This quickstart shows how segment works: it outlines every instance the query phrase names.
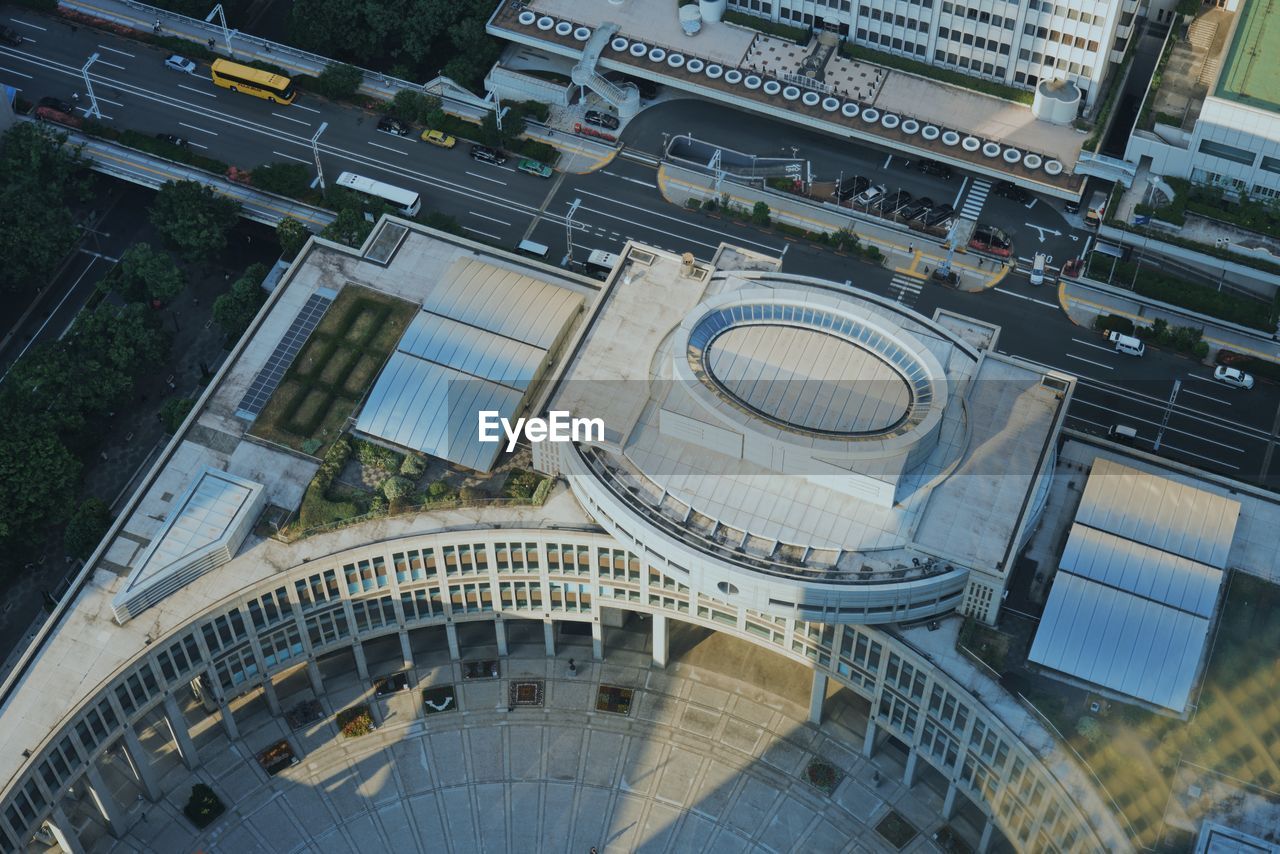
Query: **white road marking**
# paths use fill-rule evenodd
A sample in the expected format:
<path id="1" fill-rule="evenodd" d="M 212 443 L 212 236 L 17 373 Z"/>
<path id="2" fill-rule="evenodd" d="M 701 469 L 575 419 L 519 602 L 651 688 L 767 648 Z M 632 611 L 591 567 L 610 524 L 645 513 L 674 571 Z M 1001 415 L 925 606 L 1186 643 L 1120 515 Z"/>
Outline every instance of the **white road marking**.
<path id="1" fill-rule="evenodd" d="M 183 122 L 178 122 L 179 125 L 198 131 L 215 136 L 220 135 L 216 132 L 212 131 L 193 125 Z"/>
<path id="2" fill-rule="evenodd" d="M 952 208 L 958 208 L 960 204 L 960 201 L 968 185 L 969 179 L 966 175 L 963 180 L 960 188 L 952 202 Z"/>
<path id="3" fill-rule="evenodd" d="M 464 230 L 490 238 L 496 241 L 500 241 L 502 239 L 497 236 L 490 233 L 469 227 L 463 226 Z"/>
<path id="4" fill-rule="evenodd" d="M 1174 451 L 1180 454 L 1186 455 L 1209 461 L 1217 465 L 1223 466 L 1235 470 L 1239 470 L 1239 466 L 1233 465 L 1205 455 L 1179 448 L 1166 441 L 1162 443 L 1163 447 Z"/>
<path id="5" fill-rule="evenodd" d="M 1115 352 L 1114 348 L 1101 345 L 1073 337 L 1071 340 L 1076 343 L 1082 344 L 1089 347 L 1111 353 Z"/>
<path id="6" fill-rule="evenodd" d="M 208 97 L 217 98 L 217 94 L 215 93 L 187 86 L 184 84 L 178 84 L 179 88 L 198 94 L 200 94 Z"/>
<path id="7" fill-rule="evenodd" d="M 466 171 L 465 174 L 505 186 L 507 186 L 506 182 L 493 178 L 468 171 Z"/>
<path id="8" fill-rule="evenodd" d="M 11 17 L 10 20 L 15 23 L 35 29 L 42 31 L 47 31 L 47 28 Z"/>
<path id="9" fill-rule="evenodd" d="M 882 169 L 887 169 L 890 167 L 892 160 L 892 155 L 888 155 L 885 162 L 882 167 Z"/>
<path id="10" fill-rule="evenodd" d="M 705 225 L 685 220 L 647 208 L 616 200 L 610 197 L 583 190 L 577 190 L 578 195 L 593 197 L 620 207 L 629 208 L 659 219 L 670 221 L 685 229 L 693 228 L 708 232 L 726 240 L 739 244 L 749 244 L 772 253 L 781 252 L 781 247 L 763 243 L 743 237 L 728 234 Z M 691 239 L 688 235 L 671 232 L 596 209 L 589 209 L 594 213 L 598 213 L 623 222 L 670 236 L 679 240 Z M 713 244 L 698 241 L 693 241 L 712 249 L 718 248 L 719 243 Z"/>
<path id="11" fill-rule="evenodd" d="M 302 110 L 317 114 L 320 114 L 321 111 L 295 103 L 296 104 L 291 105 L 293 109 L 298 110 Z"/>
<path id="12" fill-rule="evenodd" d="M 1117 413 L 1113 405 L 1097 403 L 1080 397 L 1073 397 L 1073 403 L 1078 402 L 1084 405 L 1103 410 L 1113 414 L 1121 414 L 1128 420 L 1137 421 L 1157 427 L 1163 426 L 1166 433 L 1177 433 L 1205 443 L 1212 444 L 1237 453 L 1245 453 L 1244 449 L 1208 437 L 1203 435 L 1165 424 L 1163 420 L 1159 421 L 1149 419 L 1129 413 Z M 1179 412 L 1175 414 L 1186 416 L 1186 412 Z"/>
<path id="13" fill-rule="evenodd" d="M 648 182 L 638 179 L 620 175 L 606 170 L 599 170 L 604 174 L 622 180 L 650 188 L 656 189 L 657 185 L 654 183 Z"/>
<path id="14" fill-rule="evenodd" d="M 188 140 L 188 144 L 197 147 L 201 149 L 207 149 L 208 146 L 194 142 L 195 141 Z"/>
<path id="15" fill-rule="evenodd" d="M 116 64 L 100 59 L 98 59 L 95 64 L 109 67 L 114 68 L 120 70 L 128 70 L 123 66 Z"/>
<path id="16" fill-rule="evenodd" d="M 511 226 L 511 223 L 489 216 L 472 211 L 468 211 L 469 214 L 473 216 L 500 224 L 504 226 Z"/>
<path id="17" fill-rule="evenodd" d="M 97 98 L 99 103 L 105 103 L 120 107 L 124 107 L 123 103 L 100 97 Z"/>
<path id="18" fill-rule="evenodd" d="M 10 73 L 27 79 L 32 79 L 32 75 L 20 72 L 0 66 L 0 72 Z"/>
<path id="19" fill-rule="evenodd" d="M 312 123 L 302 120 L 282 115 L 277 112 L 272 112 L 271 114 L 276 117 L 290 121 L 310 127 Z"/>
<path id="20" fill-rule="evenodd" d="M 132 58 L 137 58 L 134 54 L 121 50 L 99 44 L 97 46 L 99 49 L 115 53 Z"/>
<path id="21" fill-rule="evenodd" d="M 1232 406 L 1230 402 L 1205 394 L 1193 391 L 1184 387 L 1182 391 L 1183 393 L 1210 400 L 1225 406 Z"/>
<path id="22" fill-rule="evenodd" d="M 1088 363 L 1107 370 L 1114 370 L 1113 366 L 1108 365 L 1101 363 L 1082 357 L 1068 353 L 1064 355 L 1068 358 L 1076 359 L 1076 360 Z"/>
<path id="23" fill-rule="evenodd" d="M 309 165 L 311 165 L 312 161 L 274 150 L 271 152 L 275 155 Z"/>
<path id="24" fill-rule="evenodd" d="M 405 156 L 407 156 L 408 152 L 380 144 L 375 142 L 369 141 L 367 144 Z"/>
<path id="25" fill-rule="evenodd" d="M 994 290 L 998 292 L 1054 309 L 1059 309 L 1059 304 L 1041 300 L 1014 292 L 997 286 Z"/>

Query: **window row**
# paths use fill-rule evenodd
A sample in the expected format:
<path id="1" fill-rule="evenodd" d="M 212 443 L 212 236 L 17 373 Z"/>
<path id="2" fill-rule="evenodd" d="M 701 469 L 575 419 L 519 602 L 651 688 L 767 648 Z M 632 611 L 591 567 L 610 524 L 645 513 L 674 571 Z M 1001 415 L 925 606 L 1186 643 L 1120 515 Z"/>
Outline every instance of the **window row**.
<path id="1" fill-rule="evenodd" d="M 1011 50 L 1010 44 L 1001 42 L 995 39 L 988 39 L 958 30 L 949 30 L 944 27 L 939 29 L 939 37 L 958 42 L 964 45 L 971 46 L 981 50 L 990 50 L 1005 55 L 1009 55 Z"/>

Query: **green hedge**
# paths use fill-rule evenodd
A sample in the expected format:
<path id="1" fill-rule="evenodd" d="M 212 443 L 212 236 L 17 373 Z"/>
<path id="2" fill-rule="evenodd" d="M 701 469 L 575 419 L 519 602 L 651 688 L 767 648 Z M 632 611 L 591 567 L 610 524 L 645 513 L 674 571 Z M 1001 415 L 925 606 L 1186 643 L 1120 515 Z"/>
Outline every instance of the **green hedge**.
<path id="1" fill-rule="evenodd" d="M 1187 281 L 1161 272 L 1152 261 L 1139 267 L 1135 262 L 1115 261 L 1114 279 L 1122 283 L 1134 282 L 1136 293 L 1154 299 L 1244 326 L 1270 332 L 1274 327 L 1267 303 L 1227 293 L 1219 293 L 1215 288 Z M 1113 257 L 1091 252 L 1088 275 L 1098 280 L 1106 281 L 1111 273 Z"/>
<path id="2" fill-rule="evenodd" d="M 195 153 L 188 148 L 171 144 L 149 135 L 132 130 L 121 131 L 93 120 L 86 120 L 80 130 L 87 135 L 116 142 L 127 147 L 222 175 L 226 174 L 229 168 L 227 163 Z"/>
<path id="3" fill-rule="evenodd" d="M 1095 317 L 1094 324 L 1095 331 L 1106 333 L 1117 331 L 1125 335 L 1132 335 L 1134 331 L 1134 322 L 1126 316 L 1108 314 Z"/>
<path id="4" fill-rule="evenodd" d="M 1034 96 L 1033 92 L 986 80 L 916 60 L 846 42 L 841 45 L 841 53 L 851 59 L 896 69 L 1018 103 L 1031 104 Z"/>
<path id="5" fill-rule="evenodd" d="M 808 42 L 811 34 L 809 29 L 774 22 L 752 15 L 731 10 L 726 10 L 723 16 L 724 22 L 732 23 L 803 45 Z"/>

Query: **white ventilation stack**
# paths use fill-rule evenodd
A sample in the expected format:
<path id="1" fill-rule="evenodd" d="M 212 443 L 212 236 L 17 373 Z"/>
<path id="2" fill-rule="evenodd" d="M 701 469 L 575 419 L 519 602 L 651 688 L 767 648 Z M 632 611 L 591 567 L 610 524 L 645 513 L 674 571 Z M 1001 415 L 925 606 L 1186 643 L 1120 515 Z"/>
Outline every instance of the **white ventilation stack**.
<path id="1" fill-rule="evenodd" d="M 1032 113 L 1038 119 L 1057 125 L 1068 125 L 1077 117 L 1081 99 L 1081 91 L 1075 84 L 1065 80 L 1047 80 L 1039 83 L 1035 90 L 1032 107 Z"/>
<path id="2" fill-rule="evenodd" d="M 727 7 L 727 0 L 699 0 L 698 6 L 703 20 L 709 22 L 721 22 Z"/>

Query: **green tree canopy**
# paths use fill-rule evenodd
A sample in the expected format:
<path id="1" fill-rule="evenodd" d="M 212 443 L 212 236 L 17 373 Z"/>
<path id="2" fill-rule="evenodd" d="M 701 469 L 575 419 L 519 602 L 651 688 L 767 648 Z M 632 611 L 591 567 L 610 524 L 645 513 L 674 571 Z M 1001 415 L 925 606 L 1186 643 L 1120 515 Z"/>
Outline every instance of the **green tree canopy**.
<path id="1" fill-rule="evenodd" d="M 312 178 L 310 168 L 304 164 L 276 162 L 257 167 L 251 173 L 251 182 L 256 188 L 295 198 L 302 198 L 309 192 Z"/>
<path id="2" fill-rule="evenodd" d="M 320 236 L 329 240 L 353 247 L 360 246 L 372 230 L 373 224 L 367 221 L 362 210 L 357 207 L 346 207 L 339 210 L 337 217 L 334 221 L 324 228 Z"/>
<path id="3" fill-rule="evenodd" d="M 303 223 L 291 217 L 283 217 L 277 226 L 276 230 L 277 238 L 280 243 L 282 252 L 287 259 L 292 260 L 299 252 L 311 235 L 311 233 Z"/>
<path id="4" fill-rule="evenodd" d="M 185 285 L 184 277 L 171 257 L 167 252 L 154 250 L 148 243 L 140 243 L 131 247 L 121 256 L 119 264 L 105 281 L 105 285 L 129 302 L 170 301 L 180 293 Z"/>
<path id="5" fill-rule="evenodd" d="M 82 313 L 64 341 L 71 347 L 73 357 L 84 362 L 95 360 L 130 377 L 137 376 L 143 369 L 162 363 L 168 354 L 172 336 L 161 327 L 156 314 L 143 305 L 135 304 L 119 307 L 104 303 L 91 312 Z"/>
<path id="6" fill-rule="evenodd" d="M 240 208 L 237 202 L 217 195 L 209 187 L 194 181 L 167 182 L 162 186 L 151 206 L 150 217 L 151 223 L 191 261 L 206 261 L 225 248 L 227 232 L 236 224 Z"/>
<path id="7" fill-rule="evenodd" d="M 267 294 L 260 286 L 268 271 L 266 265 L 256 264 L 249 267 L 242 276 L 233 283 L 228 292 L 218 296 L 213 305 L 213 318 L 229 337 L 237 339 L 244 333 L 265 301 Z"/>
<path id="8" fill-rule="evenodd" d="M 328 98 L 339 99 L 348 99 L 355 95 L 363 79 L 363 73 L 359 68 L 345 63 L 337 63 L 326 66 L 311 86 L 316 93 Z"/>
<path id="9" fill-rule="evenodd" d="M 80 504 L 69 519 L 64 535 L 64 542 L 67 554 L 74 558 L 82 560 L 87 559 L 98 545 L 110 527 L 112 519 L 109 506 L 102 500 L 95 498 L 88 498 Z"/>
<path id="10" fill-rule="evenodd" d="M 73 506 L 82 465 L 46 426 L 42 419 L 31 417 L 20 417 L 6 423 L 4 431 L 0 431 L 0 543 L 11 545 L 34 540 L 47 525 L 56 524 L 67 518 Z"/>

